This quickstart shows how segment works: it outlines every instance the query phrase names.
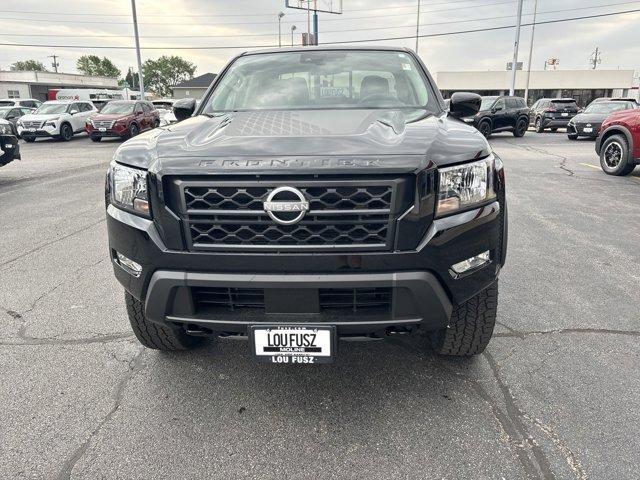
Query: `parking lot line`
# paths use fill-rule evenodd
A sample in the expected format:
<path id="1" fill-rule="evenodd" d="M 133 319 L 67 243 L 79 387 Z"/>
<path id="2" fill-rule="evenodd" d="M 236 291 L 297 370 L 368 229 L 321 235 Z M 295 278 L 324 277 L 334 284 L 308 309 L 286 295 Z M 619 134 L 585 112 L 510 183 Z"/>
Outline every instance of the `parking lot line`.
<path id="1" fill-rule="evenodd" d="M 600 170 L 601 168 L 602 167 L 590 164 L 585 163 L 581 163 L 579 164 L 584 166 L 589 167 Z"/>

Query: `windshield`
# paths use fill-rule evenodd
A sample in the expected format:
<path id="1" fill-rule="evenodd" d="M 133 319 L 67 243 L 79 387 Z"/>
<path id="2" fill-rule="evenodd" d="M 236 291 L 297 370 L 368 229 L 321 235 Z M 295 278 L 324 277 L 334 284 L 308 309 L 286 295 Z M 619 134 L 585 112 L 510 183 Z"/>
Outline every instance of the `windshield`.
<path id="1" fill-rule="evenodd" d="M 9 111 L 10 111 L 14 108 L 8 107 L 10 108 L 4 107 L 0 107 L 0 118 L 5 118 Z"/>
<path id="2" fill-rule="evenodd" d="M 34 113 L 39 114 L 57 114 L 66 113 L 70 105 L 71 104 L 67 104 L 51 103 L 49 104 L 45 103 L 40 106 Z"/>
<path id="3" fill-rule="evenodd" d="M 241 110 L 363 108 L 425 108 L 430 101 L 435 105 L 435 100 L 430 98 L 428 86 L 410 54 L 393 51 L 338 51 L 292 52 L 249 55 L 237 59 L 223 76 L 203 110 L 206 113 Z"/>
<path id="4" fill-rule="evenodd" d="M 568 108 L 572 107 L 577 108 L 577 104 L 576 104 L 575 100 L 552 100 L 551 103 L 560 108 Z"/>
<path id="5" fill-rule="evenodd" d="M 607 114 L 611 113 L 615 111 L 631 109 L 635 108 L 631 102 L 598 102 L 591 105 L 585 109 L 584 113 L 597 114 Z"/>
<path id="6" fill-rule="evenodd" d="M 113 101 L 108 103 L 102 108 L 101 113 L 104 114 L 115 114 L 128 115 L 133 113 L 134 107 L 134 103 L 129 103 L 113 102 Z"/>
<path id="7" fill-rule="evenodd" d="M 486 110 L 487 110 L 494 104 L 498 97 L 494 96 L 490 97 L 482 97 L 482 100 L 480 108 L 481 111 Z"/>

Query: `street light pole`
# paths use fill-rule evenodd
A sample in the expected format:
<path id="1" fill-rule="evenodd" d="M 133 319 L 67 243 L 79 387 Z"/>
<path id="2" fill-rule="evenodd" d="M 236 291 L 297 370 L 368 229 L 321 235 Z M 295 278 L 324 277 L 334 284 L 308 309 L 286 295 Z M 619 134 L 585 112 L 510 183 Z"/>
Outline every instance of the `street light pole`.
<path id="1" fill-rule="evenodd" d="M 278 15 L 278 33 L 279 43 L 279 47 L 282 47 L 281 28 L 281 20 L 285 15 L 281 10 Z"/>
<path id="2" fill-rule="evenodd" d="M 416 46 L 415 50 L 416 54 L 418 54 L 419 44 L 419 34 L 420 14 L 420 10 L 421 0 L 418 0 L 417 11 L 416 32 Z"/>
<path id="3" fill-rule="evenodd" d="M 293 48 L 294 44 L 294 32 L 297 28 L 296 25 L 292 25 L 291 28 L 291 45 Z"/>
<path id="4" fill-rule="evenodd" d="M 526 103 L 528 101 L 529 89 L 532 59 L 534 43 L 534 39 L 536 22 L 537 10 L 537 6 L 538 0 L 534 0 L 534 8 L 533 21 L 530 40 L 530 47 L 528 61 L 526 82 L 524 98 Z"/>
<path id="5" fill-rule="evenodd" d="M 510 96 L 513 96 L 515 92 L 515 88 L 517 67 L 518 52 L 520 35 L 521 24 L 522 18 L 523 0 L 518 0 L 518 9 L 517 20 L 516 35 L 514 45 L 514 52 L 512 66 L 512 73 L 510 91 Z"/>
<path id="6" fill-rule="evenodd" d="M 138 71 L 140 94 L 140 99 L 144 101 L 144 86 L 142 66 L 140 46 L 137 19 L 136 7 L 135 0 L 131 0 L 133 20 L 135 40 L 137 59 Z"/>

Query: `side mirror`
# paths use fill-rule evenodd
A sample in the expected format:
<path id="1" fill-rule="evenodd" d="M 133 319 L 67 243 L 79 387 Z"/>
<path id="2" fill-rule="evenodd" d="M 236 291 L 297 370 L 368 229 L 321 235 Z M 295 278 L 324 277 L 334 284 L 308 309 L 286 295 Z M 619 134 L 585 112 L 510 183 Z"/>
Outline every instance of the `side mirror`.
<path id="1" fill-rule="evenodd" d="M 173 112 L 178 122 L 186 119 L 192 116 L 196 108 L 196 100 L 192 98 L 184 98 L 176 101 L 173 106 Z"/>
<path id="2" fill-rule="evenodd" d="M 76 109 L 70 111 L 71 116 L 72 115 L 74 115 L 78 113 L 78 110 L 74 110 Z"/>
<path id="3" fill-rule="evenodd" d="M 492 108 L 492 112 L 494 113 L 502 110 L 503 108 L 500 106 L 495 106 Z"/>
<path id="4" fill-rule="evenodd" d="M 480 107 L 482 100 L 481 96 L 473 93 L 465 92 L 456 92 L 451 97 L 449 111 L 451 116 L 455 118 L 462 118 L 476 115 L 480 109 Z"/>

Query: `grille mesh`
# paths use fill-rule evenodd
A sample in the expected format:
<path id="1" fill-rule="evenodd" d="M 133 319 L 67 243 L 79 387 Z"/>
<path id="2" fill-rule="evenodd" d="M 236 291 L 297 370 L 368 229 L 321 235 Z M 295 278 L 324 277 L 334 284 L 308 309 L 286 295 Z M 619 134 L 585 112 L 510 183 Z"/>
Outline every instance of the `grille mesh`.
<path id="1" fill-rule="evenodd" d="M 35 129 L 41 128 L 44 122 L 40 121 L 23 121 L 22 123 L 24 127 L 29 129 L 32 128 L 37 128 Z"/>
<path id="2" fill-rule="evenodd" d="M 115 122 L 114 120 L 93 120 L 92 123 L 95 128 L 102 128 L 111 129 L 113 126 Z"/>

